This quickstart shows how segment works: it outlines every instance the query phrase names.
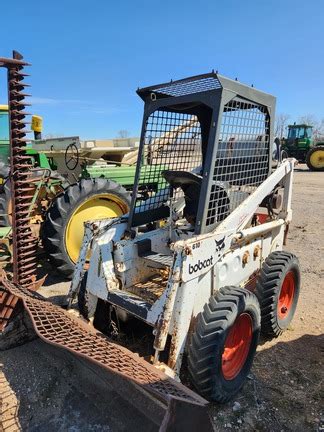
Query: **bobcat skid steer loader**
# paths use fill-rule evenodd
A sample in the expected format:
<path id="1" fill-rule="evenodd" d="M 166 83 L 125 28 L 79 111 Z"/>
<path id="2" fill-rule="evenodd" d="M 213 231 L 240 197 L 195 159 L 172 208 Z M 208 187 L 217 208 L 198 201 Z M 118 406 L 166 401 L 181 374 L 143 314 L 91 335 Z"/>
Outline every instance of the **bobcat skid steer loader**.
<path id="1" fill-rule="evenodd" d="M 151 326 L 154 337 L 150 362 L 178 381 L 184 372 L 198 393 L 209 401 L 226 402 L 240 390 L 250 370 L 257 347 L 260 332 L 275 337 L 287 328 L 295 312 L 300 286 L 300 273 L 297 257 L 283 249 L 292 215 L 291 204 L 294 158 L 280 162 L 275 170 L 271 170 L 275 97 L 212 72 L 207 74 L 140 89 L 138 93 L 145 103 L 140 144 L 130 210 L 128 214 L 119 218 L 87 222 L 82 246 L 68 297 L 69 305 L 77 296 L 81 313 L 90 320 L 100 312 L 108 327 L 113 311 L 120 320 L 138 319 Z"/>

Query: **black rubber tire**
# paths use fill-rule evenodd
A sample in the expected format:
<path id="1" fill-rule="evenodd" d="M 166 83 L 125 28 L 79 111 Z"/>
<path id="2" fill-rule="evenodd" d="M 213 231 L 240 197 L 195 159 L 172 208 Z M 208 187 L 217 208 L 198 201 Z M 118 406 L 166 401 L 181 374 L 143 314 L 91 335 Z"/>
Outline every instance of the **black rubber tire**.
<path id="1" fill-rule="evenodd" d="M 324 167 L 322 168 L 318 168 L 314 167 L 311 163 L 310 158 L 312 155 L 314 153 L 319 150 L 324 151 L 324 145 L 318 145 L 311 148 L 306 155 L 306 163 L 308 167 L 311 171 L 324 171 Z"/>
<path id="2" fill-rule="evenodd" d="M 86 271 L 81 281 L 79 290 L 78 295 L 78 308 L 81 315 L 87 320 L 93 317 L 93 326 L 98 330 L 107 335 L 109 331 L 109 319 L 110 305 L 106 302 L 99 298 L 96 298 L 86 291 L 86 286 L 87 282 L 88 272 Z"/>
<path id="3" fill-rule="evenodd" d="M 96 307 L 91 300 L 89 293 L 86 290 L 86 288 L 88 272 L 85 272 L 85 273 L 81 281 L 79 290 L 78 295 L 78 308 L 80 313 L 84 318 L 88 320 L 92 317 L 94 316 Z"/>
<path id="4" fill-rule="evenodd" d="M 88 297 L 87 295 L 86 288 L 87 277 L 88 273 L 86 271 L 81 281 L 77 298 L 78 302 L 78 308 L 80 313 L 85 319 L 89 319 Z"/>
<path id="5" fill-rule="evenodd" d="M 42 225 L 41 235 L 44 248 L 48 255 L 51 262 L 56 269 L 67 278 L 71 278 L 74 270 L 75 264 L 71 259 L 67 251 L 65 243 L 65 231 L 69 220 L 75 209 L 89 198 L 98 194 L 102 195 L 105 192 L 110 195 L 114 195 L 129 208 L 130 204 L 130 194 L 120 185 L 112 180 L 100 178 L 94 179 L 83 179 L 77 183 L 69 186 L 53 200 Z"/>
<path id="6" fill-rule="evenodd" d="M 258 343 L 260 331 L 260 309 L 258 300 L 254 294 L 242 288 L 230 287 L 224 287 L 219 290 L 216 295 L 210 298 L 209 303 L 205 305 L 204 310 L 198 315 L 196 327 L 190 338 L 188 353 L 188 368 L 192 383 L 199 393 L 204 397 L 212 401 L 224 403 L 230 400 L 242 387 L 251 368 Z M 252 337 L 248 353 L 244 364 L 236 376 L 232 379 L 225 379 L 222 369 L 222 356 L 224 349 L 225 340 L 234 322 L 243 313 L 249 314 L 252 320 Z"/>
<path id="7" fill-rule="evenodd" d="M 291 253 L 283 251 L 275 251 L 268 256 L 263 264 L 261 271 L 256 284 L 256 294 L 260 304 L 261 310 L 261 332 L 268 337 L 278 337 L 283 331 L 287 329 L 294 315 L 297 305 L 300 289 L 300 270 L 298 258 Z M 289 271 L 292 271 L 294 275 L 295 287 L 293 302 L 285 319 L 281 319 L 278 315 L 278 302 L 283 280 Z"/>

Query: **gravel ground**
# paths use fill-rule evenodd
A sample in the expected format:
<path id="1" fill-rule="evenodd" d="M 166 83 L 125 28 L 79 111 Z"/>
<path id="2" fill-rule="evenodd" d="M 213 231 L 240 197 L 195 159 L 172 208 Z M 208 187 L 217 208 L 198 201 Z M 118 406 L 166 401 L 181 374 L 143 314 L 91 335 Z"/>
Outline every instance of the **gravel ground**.
<path id="1" fill-rule="evenodd" d="M 244 431 L 324 431 L 323 392 L 324 311 L 322 291 L 324 287 L 324 236 L 322 228 L 324 221 L 324 173 L 310 172 L 302 164 L 295 172 L 293 204 L 293 220 L 286 249 L 299 256 L 302 272 L 302 288 L 296 315 L 288 331 L 273 341 L 261 340 L 250 376 L 246 384 L 235 400 L 225 405 L 211 405 L 210 411 L 217 431 L 239 430 Z M 10 403 L 2 417 L 3 429 L 7 432 L 19 429 L 31 431 L 137 431 L 150 429 L 143 418 L 138 418 L 111 389 L 94 396 L 88 384 L 84 382 L 73 361 L 60 359 L 42 341 L 36 340 L 22 346 L 0 353 L 0 385 L 2 394 L 8 394 Z M 60 281 L 57 276 L 50 274 L 41 292 L 60 303 L 63 293 L 67 291 L 69 283 Z"/>

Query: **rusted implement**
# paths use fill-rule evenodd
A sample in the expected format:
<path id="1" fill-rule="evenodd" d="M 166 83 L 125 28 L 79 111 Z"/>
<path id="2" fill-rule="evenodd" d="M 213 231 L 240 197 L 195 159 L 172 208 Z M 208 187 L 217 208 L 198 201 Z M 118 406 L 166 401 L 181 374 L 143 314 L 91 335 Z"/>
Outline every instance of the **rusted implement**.
<path id="1" fill-rule="evenodd" d="M 31 287 L 35 283 L 36 277 L 36 248 L 37 240 L 33 235 L 30 229 L 29 220 L 29 213 L 34 190 L 30 183 L 31 158 L 27 156 L 25 148 L 27 139 L 26 136 L 27 131 L 25 118 L 28 114 L 24 109 L 29 105 L 25 101 L 25 97 L 30 95 L 24 93 L 24 88 L 29 86 L 24 82 L 24 78 L 29 75 L 24 74 L 24 67 L 29 65 L 24 62 L 21 55 L 14 50 L 12 59 L 8 58 L 0 58 L 0 66 L 7 69 L 8 97 L 10 140 L 10 163 L 11 169 L 10 180 L 13 211 L 12 212 L 13 265 L 13 281 L 25 287 Z M 1 292 L 0 321 L 0 330 L 4 327 L 10 316 L 16 304 L 16 300 L 12 295 Z"/>
<path id="2" fill-rule="evenodd" d="M 25 118 L 28 114 L 24 109 L 29 105 L 25 101 L 25 97 L 30 95 L 23 92 L 24 88 L 28 86 L 24 81 L 25 74 L 24 67 L 29 65 L 21 59 L 23 58 L 18 52 L 13 52 L 13 59 L 8 59 L 0 58 L 0 66 L 7 68 L 8 74 L 8 98 L 10 129 L 10 137 L 11 151 L 10 155 L 11 177 L 11 189 L 13 210 L 12 215 L 13 261 L 13 281 L 23 286 L 29 286 L 35 281 L 36 263 L 36 256 L 35 251 L 37 239 L 31 233 L 29 222 L 29 211 L 34 193 L 34 189 L 30 182 L 31 169 L 32 167 L 30 156 L 26 155 L 26 132 L 27 134 Z"/>
<path id="3" fill-rule="evenodd" d="M 6 292 L 21 300 L 30 317 L 37 335 L 44 341 L 57 347 L 65 349 L 98 366 L 103 367 L 109 376 L 110 382 L 117 386 L 116 390 L 125 398 L 132 398 L 130 403 L 138 403 L 129 390 L 131 384 L 137 389 L 141 400 L 145 400 L 145 405 L 141 407 L 143 411 L 155 404 L 154 409 L 147 413 L 155 424 L 160 425 L 160 431 L 194 431 L 198 430 L 209 431 L 213 430 L 207 411 L 207 401 L 181 384 L 166 375 L 147 362 L 125 348 L 114 343 L 87 325 L 64 310 L 46 300 L 38 294 L 4 279 L 2 283 Z M 151 418 L 152 411 L 155 417 Z"/>

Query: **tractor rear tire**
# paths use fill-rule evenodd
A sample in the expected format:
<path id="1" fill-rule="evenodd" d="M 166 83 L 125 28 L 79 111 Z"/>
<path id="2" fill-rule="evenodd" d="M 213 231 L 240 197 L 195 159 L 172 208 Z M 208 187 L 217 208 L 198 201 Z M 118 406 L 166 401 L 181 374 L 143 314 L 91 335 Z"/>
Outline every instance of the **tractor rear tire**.
<path id="1" fill-rule="evenodd" d="M 196 327 L 191 336 L 188 353 L 188 368 L 192 383 L 200 394 L 210 400 L 222 403 L 229 401 L 242 387 L 251 368 L 258 343 L 260 331 L 260 309 L 258 300 L 254 294 L 244 289 L 233 287 L 224 287 L 219 290 L 216 295 L 210 298 L 209 303 L 205 305 L 203 312 L 198 315 Z"/>
<path id="2" fill-rule="evenodd" d="M 309 150 L 306 156 L 306 163 L 308 167 L 311 171 L 324 171 L 324 145 L 318 145 Z"/>
<path id="3" fill-rule="evenodd" d="M 88 220 L 100 219 L 112 217 L 118 217 L 124 214 L 129 210 L 130 202 L 130 195 L 122 186 L 115 182 L 107 179 L 99 178 L 94 179 L 83 179 L 77 183 L 69 186 L 59 195 L 54 199 L 46 215 L 42 228 L 41 234 L 44 248 L 48 255 L 51 262 L 56 269 L 67 278 L 71 278 L 73 274 L 74 269 L 79 253 L 82 242 L 84 230 L 84 222 Z"/>
<path id="4" fill-rule="evenodd" d="M 266 258 L 257 281 L 256 288 L 256 294 L 259 300 L 261 309 L 261 332 L 268 337 L 278 337 L 283 331 L 287 329 L 294 315 L 297 305 L 300 289 L 300 271 L 299 262 L 296 256 L 291 253 L 283 251 L 275 251 Z"/>

